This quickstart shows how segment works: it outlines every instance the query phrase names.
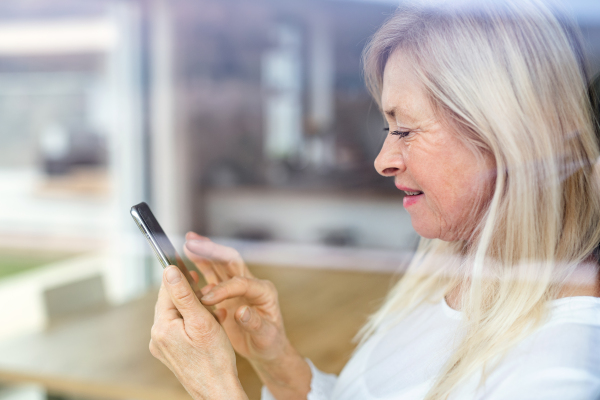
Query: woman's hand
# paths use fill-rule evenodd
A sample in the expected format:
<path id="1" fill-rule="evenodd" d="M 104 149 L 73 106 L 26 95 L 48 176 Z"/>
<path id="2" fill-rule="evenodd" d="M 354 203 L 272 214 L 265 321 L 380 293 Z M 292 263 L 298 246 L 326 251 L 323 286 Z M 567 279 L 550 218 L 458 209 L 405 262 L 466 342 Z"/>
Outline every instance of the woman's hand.
<path id="1" fill-rule="evenodd" d="M 250 361 L 260 377 L 275 397 L 288 399 L 305 398 L 310 389 L 311 372 L 307 363 L 291 345 L 285 333 L 276 290 L 273 284 L 269 281 L 257 279 L 250 272 L 240 255 L 235 249 L 217 244 L 204 237 L 191 232 L 186 235 L 185 253 L 189 259 L 193 261 L 205 278 L 208 285 L 202 289 L 202 303 L 208 306 L 216 306 L 215 314 L 226 332 L 235 350 Z"/>
<path id="2" fill-rule="evenodd" d="M 278 358 L 286 349 L 289 343 L 285 334 L 277 297 L 277 291 L 271 282 L 257 279 L 251 274 L 238 252 L 231 248 L 217 244 L 204 237 L 189 232 L 186 236 L 185 253 L 196 265 L 209 284 L 202 289 L 202 303 L 208 306 L 216 306 L 215 314 L 225 330 L 235 350 L 248 360 L 267 361 Z"/>
<path id="3" fill-rule="evenodd" d="M 154 324 L 151 331 L 150 352 L 171 370 L 194 399 L 247 399 L 238 379 L 234 352 L 225 332 L 206 308 L 202 306 L 187 281 L 177 267 L 172 266 L 164 270 L 163 281 L 156 306 Z"/>

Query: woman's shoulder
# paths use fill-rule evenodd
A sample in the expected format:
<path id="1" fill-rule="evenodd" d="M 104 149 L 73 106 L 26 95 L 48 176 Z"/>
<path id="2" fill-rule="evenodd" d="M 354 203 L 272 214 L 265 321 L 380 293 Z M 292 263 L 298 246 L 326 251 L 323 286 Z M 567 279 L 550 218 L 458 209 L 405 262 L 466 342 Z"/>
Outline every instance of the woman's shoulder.
<path id="1" fill-rule="evenodd" d="M 600 298 L 589 296 L 578 296 L 574 297 L 566 297 L 550 301 L 548 318 L 524 343 L 524 348 L 529 348 L 531 352 L 536 353 L 545 358 L 556 356 L 561 359 L 566 354 L 586 356 L 587 352 L 593 350 L 600 364 L 600 314 Z"/>
<path id="2" fill-rule="evenodd" d="M 587 296 L 561 298 L 550 302 L 550 314 L 545 323 L 502 358 L 486 381 L 485 387 L 479 388 L 478 395 L 470 398 L 493 400 L 513 398 L 560 399 L 596 399 L 600 393 L 600 298 Z"/>
<path id="3" fill-rule="evenodd" d="M 586 296 L 576 296 L 574 297 L 565 297 L 550 301 L 549 305 L 550 311 L 549 318 L 544 327 L 548 327 L 559 324 L 569 324 L 586 325 L 592 327 L 600 328 L 600 297 Z"/>
<path id="4" fill-rule="evenodd" d="M 588 296 L 578 296 L 576 297 L 566 297 L 551 301 L 549 305 L 550 309 L 548 319 L 531 335 L 521 345 L 517 346 L 513 355 L 515 359 L 521 358 L 520 362 L 536 364 L 540 368 L 570 368 L 584 371 L 591 365 L 595 365 L 594 374 L 600 377 L 600 298 Z"/>

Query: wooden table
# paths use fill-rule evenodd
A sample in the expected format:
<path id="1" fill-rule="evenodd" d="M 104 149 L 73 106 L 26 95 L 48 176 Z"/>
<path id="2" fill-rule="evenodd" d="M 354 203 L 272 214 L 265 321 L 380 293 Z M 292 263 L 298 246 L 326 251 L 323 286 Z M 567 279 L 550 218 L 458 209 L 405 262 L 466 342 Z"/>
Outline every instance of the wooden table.
<path id="1" fill-rule="evenodd" d="M 0 381 L 8 383 L 31 382 L 43 385 L 52 393 L 97 399 L 190 400 L 189 396 L 171 372 L 149 354 L 148 347 L 157 291 L 154 290 L 139 300 L 91 315 L 56 323 L 45 332 L 21 337 L 0 344 Z M 258 277 L 271 280 L 279 290 L 281 306 L 288 335 L 300 353 L 310 358 L 318 367 L 327 372 L 338 373 L 347 361 L 354 347 L 351 340 L 369 313 L 376 308 L 389 288 L 392 280 L 389 274 L 332 271 L 297 268 L 281 268 L 253 266 L 252 271 Z M 260 399 L 260 382 L 246 361 L 238 358 L 239 377 L 250 399 Z"/>

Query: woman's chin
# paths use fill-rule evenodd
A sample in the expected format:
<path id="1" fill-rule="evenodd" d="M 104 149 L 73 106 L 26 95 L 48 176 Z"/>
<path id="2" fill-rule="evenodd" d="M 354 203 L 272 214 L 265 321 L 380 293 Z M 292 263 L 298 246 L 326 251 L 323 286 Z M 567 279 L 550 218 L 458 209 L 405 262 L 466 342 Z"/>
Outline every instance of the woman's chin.
<path id="1" fill-rule="evenodd" d="M 439 239 L 443 241 L 450 242 L 455 241 L 461 239 L 451 232 L 441 230 L 437 225 L 435 226 L 427 224 L 419 224 L 413 222 L 413 228 L 420 237 L 427 239 Z"/>
<path id="2" fill-rule="evenodd" d="M 439 229 L 434 229 L 430 226 L 417 223 L 416 224 L 413 218 L 412 223 L 413 229 L 415 230 L 418 235 L 426 239 L 438 239 L 439 237 Z"/>
<path id="3" fill-rule="evenodd" d="M 469 240 L 467 235 L 462 236 L 451 231 L 441 231 L 439 228 L 437 229 L 430 227 L 424 227 L 413 224 L 413 227 L 417 234 L 423 238 L 428 239 L 438 239 L 445 242 L 454 242 L 464 240 Z"/>

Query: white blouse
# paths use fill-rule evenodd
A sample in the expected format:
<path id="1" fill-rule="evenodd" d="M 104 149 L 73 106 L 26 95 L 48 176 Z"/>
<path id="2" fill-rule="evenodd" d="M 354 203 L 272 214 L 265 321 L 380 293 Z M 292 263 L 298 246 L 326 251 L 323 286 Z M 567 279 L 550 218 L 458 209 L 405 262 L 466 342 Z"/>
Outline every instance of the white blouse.
<path id="1" fill-rule="evenodd" d="M 547 322 L 507 354 L 488 376 L 483 387 L 479 385 L 481 372 L 473 375 L 452 395 L 452 400 L 538 400 L 600 400 L 600 298 L 588 297 L 570 297 L 552 301 L 550 318 Z M 422 400 L 432 386 L 437 375 L 448 359 L 461 335 L 460 329 L 461 312 L 451 309 L 443 299 L 440 303 L 422 305 L 399 323 L 388 329 L 381 329 L 364 344 L 353 356 L 338 377 L 321 372 L 309 362 L 312 372 L 311 390 L 307 400 Z M 263 387 L 262 400 L 274 400 L 273 396 Z"/>

